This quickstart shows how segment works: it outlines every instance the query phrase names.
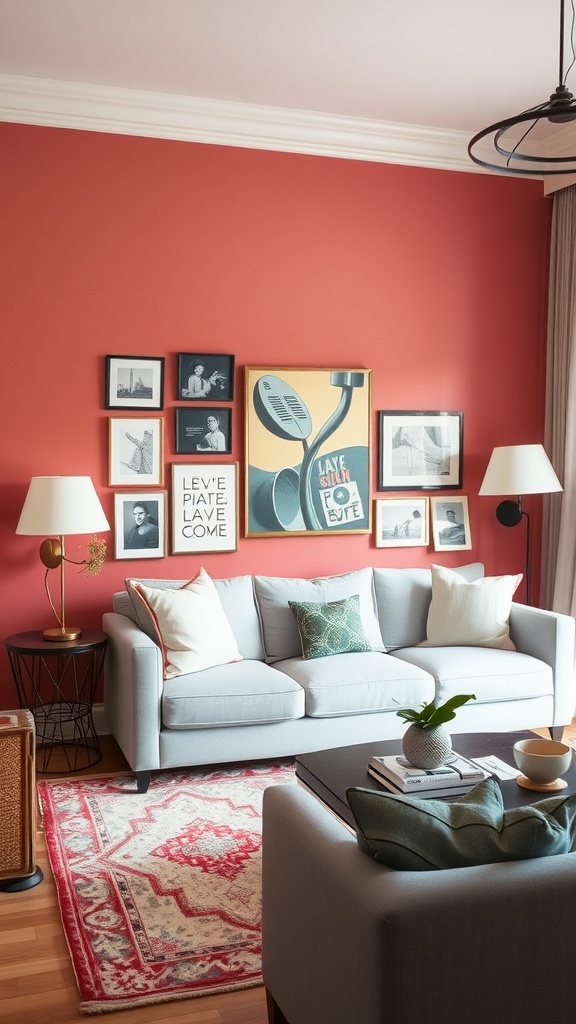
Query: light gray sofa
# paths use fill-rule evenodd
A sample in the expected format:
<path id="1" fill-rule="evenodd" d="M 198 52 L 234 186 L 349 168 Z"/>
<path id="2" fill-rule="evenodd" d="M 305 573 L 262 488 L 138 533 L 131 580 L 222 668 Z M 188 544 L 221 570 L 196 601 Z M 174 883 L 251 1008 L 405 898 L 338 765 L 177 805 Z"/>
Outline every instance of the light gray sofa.
<path id="1" fill-rule="evenodd" d="M 132 769 L 137 773 L 139 791 L 146 791 L 151 770 L 167 768 L 288 756 L 307 751 L 402 736 L 403 723 L 396 713 L 399 707 L 445 699 L 453 693 L 474 693 L 477 699 L 459 710 L 452 732 L 499 731 L 547 727 L 557 739 L 572 718 L 576 701 L 573 684 L 574 618 L 513 603 L 509 626 L 516 651 L 471 647 L 423 647 L 431 595 L 431 571 L 426 569 L 365 568 L 354 572 L 311 580 L 244 576 L 214 581 L 243 660 L 164 680 L 161 651 L 125 590 L 114 595 L 113 611 L 103 614 L 103 628 L 109 637 L 104 673 L 104 704 L 108 725 Z M 362 623 L 374 650 L 303 661 L 297 625 L 287 601 L 331 601 L 359 594 Z M 468 582 L 484 575 L 481 562 L 458 569 Z M 187 581 L 143 580 L 150 587 L 177 588 Z"/>
<path id="2" fill-rule="evenodd" d="M 273 786 L 264 793 L 263 832 L 262 974 L 267 991 L 270 1024 L 511 1024 L 571 1021 L 574 1010 L 571 940 L 576 904 L 576 853 L 439 871 L 397 871 L 377 863 L 359 850 L 355 836 L 311 794 L 296 786 Z"/>

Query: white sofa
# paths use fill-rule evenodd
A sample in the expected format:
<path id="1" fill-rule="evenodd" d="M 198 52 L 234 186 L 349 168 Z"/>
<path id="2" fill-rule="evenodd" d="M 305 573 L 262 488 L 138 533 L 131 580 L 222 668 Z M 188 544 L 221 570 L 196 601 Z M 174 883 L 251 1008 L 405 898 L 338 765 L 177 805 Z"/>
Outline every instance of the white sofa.
<path id="1" fill-rule="evenodd" d="M 475 693 L 476 699 L 459 710 L 451 732 L 502 731 L 547 727 L 556 739 L 572 720 L 576 699 L 573 680 L 574 618 L 514 603 L 510 617 L 510 632 L 516 651 L 476 647 L 423 647 L 431 595 L 431 571 L 426 569 L 365 568 L 354 572 L 308 580 L 247 575 L 214 581 L 243 660 L 164 680 L 161 649 L 141 621 L 127 590 L 114 595 L 113 611 L 103 614 L 103 628 L 109 638 L 104 671 L 104 703 L 108 726 L 137 777 L 138 790 L 145 793 L 152 770 L 287 756 L 312 750 L 401 737 L 404 723 L 396 714 L 398 707 L 445 699 L 455 693 Z M 331 601 L 359 594 L 362 621 L 373 650 L 302 660 L 299 631 L 287 601 Z M 481 562 L 457 570 L 469 582 L 484 576 Z M 186 580 L 142 580 L 152 588 L 179 588 Z"/>

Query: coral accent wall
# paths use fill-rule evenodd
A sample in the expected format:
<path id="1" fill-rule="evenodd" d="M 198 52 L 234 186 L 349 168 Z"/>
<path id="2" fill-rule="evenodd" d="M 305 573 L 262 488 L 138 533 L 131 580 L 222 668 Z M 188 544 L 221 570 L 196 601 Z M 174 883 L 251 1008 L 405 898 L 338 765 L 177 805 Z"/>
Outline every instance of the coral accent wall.
<path id="1" fill-rule="evenodd" d="M 240 539 L 237 553 L 108 562 L 95 580 L 67 571 L 69 620 L 96 627 L 126 575 L 190 578 L 202 563 L 214 577 L 248 573 L 311 575 L 344 571 L 369 564 L 402 566 L 482 560 L 489 574 L 522 570 L 525 531 L 501 528 L 493 515 L 497 500 L 476 495 L 493 445 L 542 441 L 548 251 L 551 209 L 540 182 L 516 179 L 2 123 L 0 130 L 1 309 L 3 365 L 0 381 L 3 428 L 0 529 L 2 636 L 54 624 L 45 596 L 37 539 L 14 534 L 31 475 L 90 473 L 111 522 L 114 490 L 108 486 L 108 416 L 104 406 L 105 354 L 165 355 L 165 485 L 169 492 L 171 462 L 187 460 L 174 454 L 177 353 L 197 350 L 236 354 L 237 376 L 233 418 L 234 458 L 243 465 L 243 365 L 365 367 L 373 370 L 373 497 L 377 496 L 377 410 L 461 410 L 464 415 L 464 493 L 469 497 L 473 550 L 435 555 L 432 548 L 376 549 L 369 535 Z M 0 655 L 0 707 L 15 706 L 16 698 L 4 649 Z M 83 557 L 85 538 L 69 539 L 68 555 Z M 529 499 L 537 532 L 540 525 L 540 498 Z M 534 547 L 534 585 L 538 593 L 538 543 Z"/>

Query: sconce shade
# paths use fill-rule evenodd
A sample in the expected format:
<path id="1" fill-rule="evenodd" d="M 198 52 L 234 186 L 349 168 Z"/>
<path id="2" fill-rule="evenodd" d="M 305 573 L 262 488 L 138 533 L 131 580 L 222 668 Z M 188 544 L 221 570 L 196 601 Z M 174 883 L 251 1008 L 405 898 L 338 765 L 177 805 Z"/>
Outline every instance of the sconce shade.
<path id="1" fill-rule="evenodd" d="M 562 491 L 563 489 L 542 445 L 537 444 L 494 447 L 479 491 L 479 495 L 512 495 L 541 494 Z"/>
<path id="2" fill-rule="evenodd" d="M 16 534 L 36 536 L 80 534 L 86 534 L 109 530 L 110 528 L 90 476 L 38 476 L 32 478 L 29 487 L 16 530 Z"/>

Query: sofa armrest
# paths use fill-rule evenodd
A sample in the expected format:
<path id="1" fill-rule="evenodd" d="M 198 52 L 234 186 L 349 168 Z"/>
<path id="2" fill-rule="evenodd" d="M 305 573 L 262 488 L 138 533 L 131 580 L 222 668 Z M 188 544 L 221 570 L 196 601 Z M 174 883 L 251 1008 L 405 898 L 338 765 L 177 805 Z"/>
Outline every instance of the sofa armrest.
<path id="1" fill-rule="evenodd" d="M 104 707 L 106 719 L 112 733 L 132 769 L 136 771 L 149 771 L 160 767 L 159 745 L 161 725 L 161 702 L 163 686 L 162 661 L 160 648 L 128 617 L 110 611 L 103 616 L 103 629 L 109 636 L 104 666 Z"/>
<path id="2" fill-rule="evenodd" d="M 394 871 L 374 862 L 357 848 L 356 838 L 315 798 L 296 785 L 271 787 L 265 791 L 263 817 L 263 894 L 262 943 L 264 983 L 290 1024 L 438 1024 L 465 1019 L 467 1024 L 537 1024 L 551 1012 L 560 1021 L 573 1012 L 573 984 L 567 965 L 567 943 L 576 910 L 576 854 L 445 871 Z"/>
<path id="3" fill-rule="evenodd" d="M 571 616 L 513 602 L 511 610 L 510 619 L 510 631 L 511 637 L 518 651 L 542 660 L 552 668 L 554 679 L 554 710 L 553 721 L 541 725 L 556 726 L 564 726 L 569 724 L 574 716 L 576 701 L 576 690 L 574 670 L 575 642 L 575 619 Z"/>

